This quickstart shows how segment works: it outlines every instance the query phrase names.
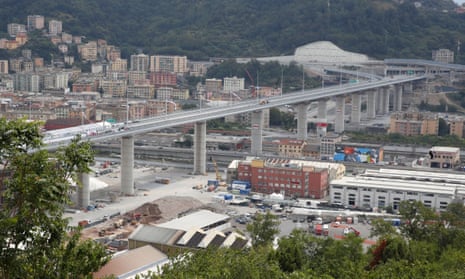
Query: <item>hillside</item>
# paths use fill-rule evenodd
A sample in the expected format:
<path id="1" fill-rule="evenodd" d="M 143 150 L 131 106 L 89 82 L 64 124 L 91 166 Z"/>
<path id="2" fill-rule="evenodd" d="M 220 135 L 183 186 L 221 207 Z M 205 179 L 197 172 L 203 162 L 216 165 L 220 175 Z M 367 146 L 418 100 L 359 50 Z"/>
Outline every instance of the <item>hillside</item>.
<path id="1" fill-rule="evenodd" d="M 450 0 L 431 0 L 415 1 L 422 4 L 419 8 L 414 6 L 414 1 L 374 0 L 324 0 L 302 1 L 295 0 L 283 1 L 243 0 L 230 1 L 220 0 L 213 1 L 197 0 L 160 0 L 156 1 L 142 0 L 101 0 L 97 1 L 81 0 L 58 1 L 52 0 L 27 1 L 23 0 L 0 0 L 0 25 L 6 32 L 6 25 L 12 22 L 26 24 L 26 15 L 35 14 L 45 15 L 46 20 L 53 19 L 62 20 L 64 32 L 85 36 L 89 39 L 104 38 L 110 43 L 122 47 L 124 57 L 140 49 L 147 53 L 170 54 L 182 54 L 194 59 L 203 59 L 210 57 L 266 56 L 292 53 L 296 47 L 313 41 L 328 40 L 347 50 L 365 53 L 376 58 L 396 57 L 417 58 L 430 58 L 432 49 L 445 48 L 456 49 L 458 39 L 465 43 L 465 34 L 460 31 L 465 30 L 465 15 L 454 14 L 453 9 L 457 6 Z"/>

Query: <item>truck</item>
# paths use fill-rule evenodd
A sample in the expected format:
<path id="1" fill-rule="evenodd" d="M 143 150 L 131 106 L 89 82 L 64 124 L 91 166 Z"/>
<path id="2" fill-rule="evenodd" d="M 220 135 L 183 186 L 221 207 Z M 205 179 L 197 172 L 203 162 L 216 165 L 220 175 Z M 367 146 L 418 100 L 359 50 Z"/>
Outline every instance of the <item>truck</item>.
<path id="1" fill-rule="evenodd" d="M 283 209 L 282 208 L 280 204 L 273 204 L 272 206 L 272 210 L 276 212 L 282 212 Z"/>
<path id="2" fill-rule="evenodd" d="M 316 224 L 315 226 L 314 233 L 315 231 L 315 235 L 322 235 L 323 231 L 323 229 L 322 224 Z"/>

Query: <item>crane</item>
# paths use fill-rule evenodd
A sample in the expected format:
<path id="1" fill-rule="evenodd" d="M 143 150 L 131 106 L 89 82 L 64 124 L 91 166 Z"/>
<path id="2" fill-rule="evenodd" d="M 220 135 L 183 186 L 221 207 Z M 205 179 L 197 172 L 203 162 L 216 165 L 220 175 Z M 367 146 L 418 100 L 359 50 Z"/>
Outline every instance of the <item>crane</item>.
<path id="1" fill-rule="evenodd" d="M 212 159 L 216 175 L 216 179 L 218 182 L 218 183 L 222 182 L 222 177 L 220 173 L 219 172 L 217 164 L 215 160 L 213 159 Z"/>

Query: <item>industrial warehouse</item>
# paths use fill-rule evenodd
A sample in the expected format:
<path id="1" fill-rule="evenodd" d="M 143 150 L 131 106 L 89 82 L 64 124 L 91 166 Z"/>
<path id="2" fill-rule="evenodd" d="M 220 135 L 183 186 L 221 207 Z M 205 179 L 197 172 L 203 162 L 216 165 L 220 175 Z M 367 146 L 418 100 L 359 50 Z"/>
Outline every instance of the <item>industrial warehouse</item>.
<path id="1" fill-rule="evenodd" d="M 465 194 L 465 175 L 461 174 L 442 172 L 401 170 L 389 169 L 380 169 L 378 170 L 366 170 L 362 173 L 352 177 L 344 177 L 340 179 L 335 179 L 330 182 L 330 199 L 332 203 L 340 203 L 348 206 L 357 207 L 383 208 L 387 206 L 392 206 L 396 211 L 400 202 L 404 200 L 421 201 L 425 206 L 441 210 L 445 210 L 449 204 L 455 199 L 461 199 Z"/>

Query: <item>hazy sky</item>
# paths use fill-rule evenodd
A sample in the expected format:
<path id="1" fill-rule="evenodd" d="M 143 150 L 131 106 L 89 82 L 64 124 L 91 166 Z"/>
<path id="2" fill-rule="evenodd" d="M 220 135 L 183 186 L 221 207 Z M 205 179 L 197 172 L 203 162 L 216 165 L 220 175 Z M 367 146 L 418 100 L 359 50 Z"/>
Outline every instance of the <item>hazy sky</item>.
<path id="1" fill-rule="evenodd" d="M 465 0 L 454 0 L 454 2 L 460 5 L 464 3 L 465 3 Z"/>

